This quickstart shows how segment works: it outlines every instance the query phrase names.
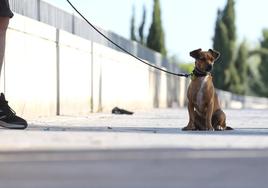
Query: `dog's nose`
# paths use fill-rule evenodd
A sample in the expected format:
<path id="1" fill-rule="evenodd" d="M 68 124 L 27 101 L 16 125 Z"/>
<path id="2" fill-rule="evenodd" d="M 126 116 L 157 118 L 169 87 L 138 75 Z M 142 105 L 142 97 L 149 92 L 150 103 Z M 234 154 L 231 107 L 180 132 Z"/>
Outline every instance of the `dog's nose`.
<path id="1" fill-rule="evenodd" d="M 212 70 L 213 66 L 212 64 L 208 64 L 206 68 L 206 71 L 209 72 Z"/>

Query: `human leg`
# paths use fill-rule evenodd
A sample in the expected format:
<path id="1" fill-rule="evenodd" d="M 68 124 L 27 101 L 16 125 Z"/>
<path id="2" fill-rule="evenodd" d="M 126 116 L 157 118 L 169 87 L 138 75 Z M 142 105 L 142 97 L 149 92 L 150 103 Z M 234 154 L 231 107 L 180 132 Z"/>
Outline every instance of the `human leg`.
<path id="1" fill-rule="evenodd" d="M 9 17 L 0 17 L 0 75 L 1 77 L 1 73 L 3 62 L 5 51 L 6 35 L 7 28 L 9 23 Z"/>
<path id="2" fill-rule="evenodd" d="M 24 129 L 28 127 L 27 121 L 20 117 L 16 115 L 15 111 L 9 106 L 4 94 L 2 92 L 0 95 L 0 126 L 11 129 Z M 1 0 L 0 3 L 0 75 L 1 77 L 1 73 L 3 62 L 5 52 L 6 38 L 6 34 L 9 22 L 9 20 L 13 15 L 13 14 L 10 9 L 9 6 L 8 0 Z"/>

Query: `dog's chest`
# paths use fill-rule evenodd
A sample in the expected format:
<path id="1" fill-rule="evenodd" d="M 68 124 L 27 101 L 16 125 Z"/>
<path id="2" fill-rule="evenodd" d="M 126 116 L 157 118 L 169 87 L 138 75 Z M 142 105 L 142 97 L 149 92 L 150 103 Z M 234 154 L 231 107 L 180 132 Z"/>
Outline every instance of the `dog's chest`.
<path id="1" fill-rule="evenodd" d="M 206 96 L 207 85 L 208 83 L 209 77 L 207 74 L 207 76 L 199 78 L 196 89 L 196 92 L 194 96 L 195 105 L 199 107 L 197 108 L 203 108 L 203 106 L 205 102 L 205 100 L 204 100 Z"/>

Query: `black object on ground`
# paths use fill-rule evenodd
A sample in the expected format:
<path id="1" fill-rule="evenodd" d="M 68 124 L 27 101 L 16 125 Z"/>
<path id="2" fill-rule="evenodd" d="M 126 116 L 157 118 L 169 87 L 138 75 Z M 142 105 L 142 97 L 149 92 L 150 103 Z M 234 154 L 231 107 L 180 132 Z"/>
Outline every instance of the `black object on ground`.
<path id="1" fill-rule="evenodd" d="M 116 107 L 112 109 L 112 114 L 116 114 L 121 115 L 125 114 L 126 115 L 133 115 L 134 112 L 128 111 L 124 109 L 121 109 L 117 107 Z"/>

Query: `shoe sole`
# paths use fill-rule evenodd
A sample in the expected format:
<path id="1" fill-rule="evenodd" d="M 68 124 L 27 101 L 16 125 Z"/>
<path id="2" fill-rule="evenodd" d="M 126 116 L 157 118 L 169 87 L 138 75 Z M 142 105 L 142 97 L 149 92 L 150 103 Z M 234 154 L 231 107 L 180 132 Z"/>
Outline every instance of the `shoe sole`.
<path id="1" fill-rule="evenodd" d="M 0 121 L 0 126 L 5 127 L 3 128 L 14 129 L 26 129 L 27 128 L 27 124 L 25 127 L 25 125 L 15 124 L 7 123 L 3 121 Z"/>

